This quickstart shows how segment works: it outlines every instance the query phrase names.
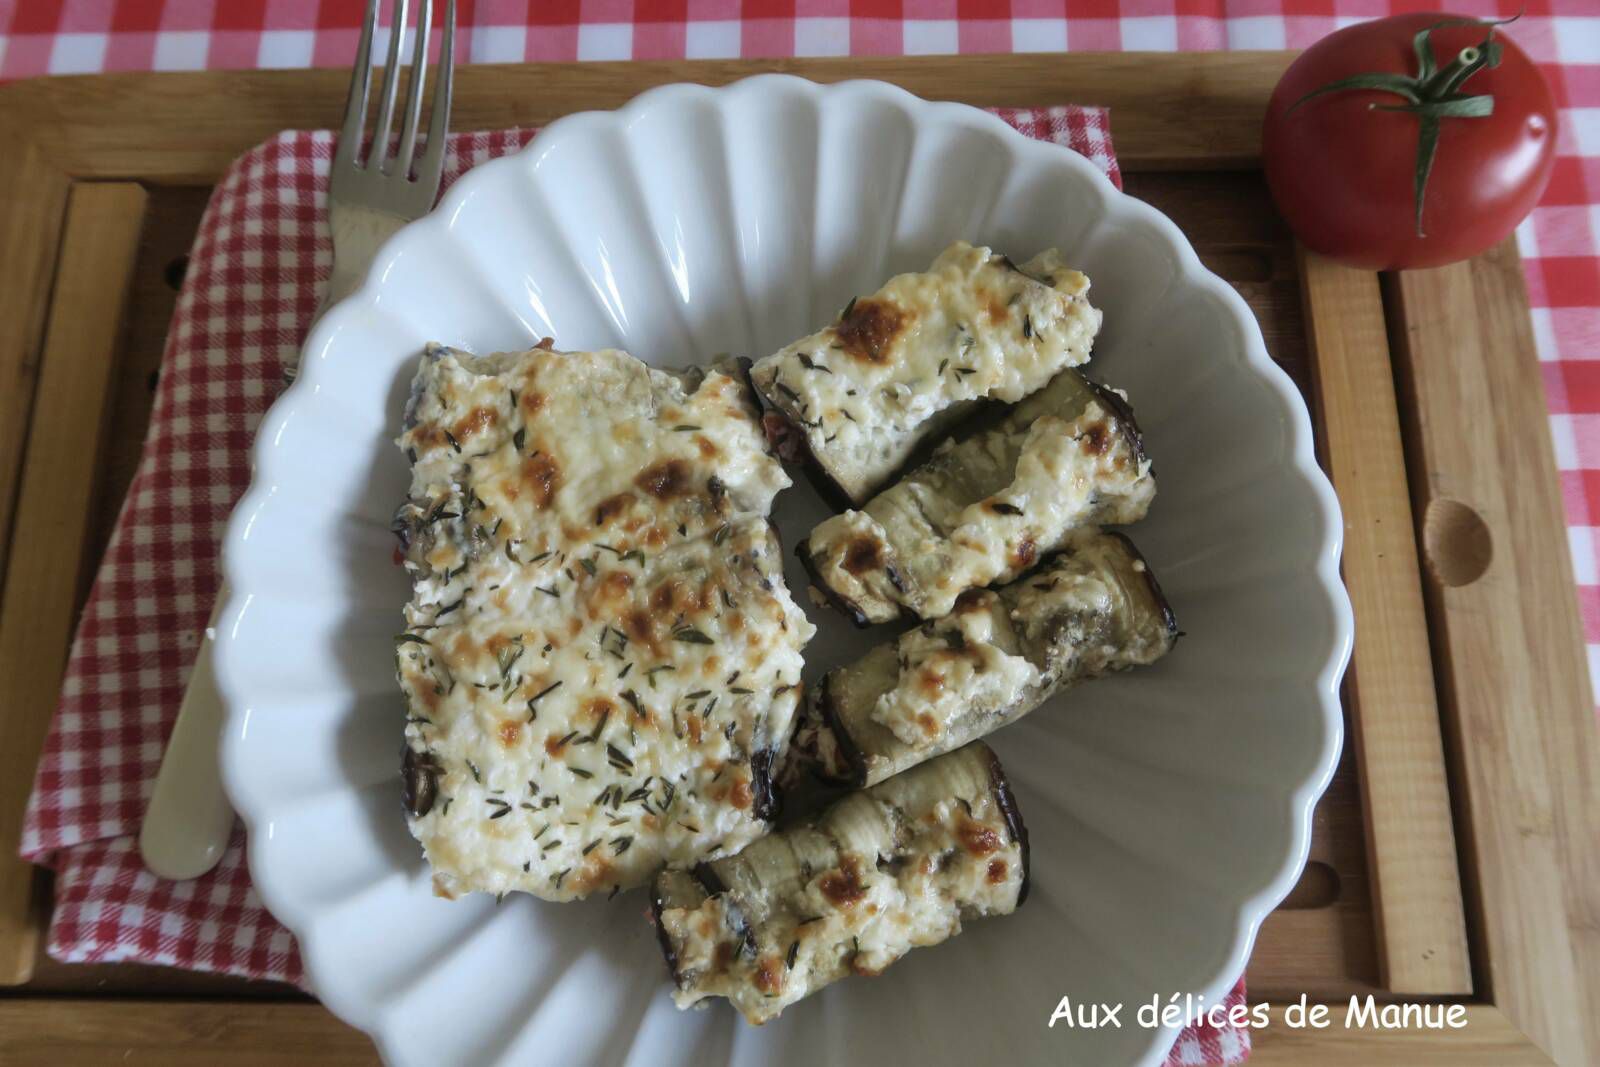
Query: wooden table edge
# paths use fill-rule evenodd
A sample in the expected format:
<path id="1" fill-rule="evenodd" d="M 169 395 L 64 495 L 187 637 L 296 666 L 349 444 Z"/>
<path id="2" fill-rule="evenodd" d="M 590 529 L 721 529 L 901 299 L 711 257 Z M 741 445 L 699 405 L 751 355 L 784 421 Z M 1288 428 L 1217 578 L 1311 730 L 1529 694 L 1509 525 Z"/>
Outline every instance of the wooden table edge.
<path id="1" fill-rule="evenodd" d="M 24 997 L 0 1001 L 0 1062 L 19 1067 L 53 1067 L 58 1063 L 176 1066 L 224 1061 L 237 1067 L 264 1067 L 302 1063 L 371 1064 L 378 1061 L 369 1039 L 317 1004 L 120 998 L 96 1001 L 94 1011 L 86 1011 L 80 999 Z M 1266 1026 L 1251 1029 L 1251 1067 L 1316 1064 L 1326 1067 L 1532 1067 L 1551 1063 L 1550 1059 L 1494 1005 L 1462 1003 L 1462 1027 L 1383 1029 L 1368 1021 L 1347 1027 L 1348 1001 L 1310 1002 L 1328 1008 L 1326 1027 L 1291 1027 L 1285 1019 L 1287 1004 L 1270 1004 Z M 1046 1028 L 1049 1013 L 1043 1010 L 1037 1024 Z"/>
<path id="2" fill-rule="evenodd" d="M 796 74 L 822 83 L 871 78 L 896 83 L 929 100 L 956 99 L 979 106 L 1022 107 L 1082 103 L 1112 108 L 1116 152 L 1123 167 L 1146 169 L 1236 169 L 1256 166 L 1264 101 L 1293 51 L 1188 53 L 1102 53 L 640 61 L 466 66 L 457 70 L 451 128 L 465 130 L 540 125 L 576 110 L 614 108 L 651 87 L 680 82 L 718 86 L 760 73 Z M 49 160 L 78 179 L 130 178 L 159 183 L 212 183 L 241 152 L 284 129 L 337 129 L 349 72 L 336 69 L 107 74 L 36 79 L 0 86 L 0 111 L 14 114 Z M 1136 71 L 1136 86 L 1119 76 Z M 1138 106 L 1159 99 L 1161 107 Z"/>

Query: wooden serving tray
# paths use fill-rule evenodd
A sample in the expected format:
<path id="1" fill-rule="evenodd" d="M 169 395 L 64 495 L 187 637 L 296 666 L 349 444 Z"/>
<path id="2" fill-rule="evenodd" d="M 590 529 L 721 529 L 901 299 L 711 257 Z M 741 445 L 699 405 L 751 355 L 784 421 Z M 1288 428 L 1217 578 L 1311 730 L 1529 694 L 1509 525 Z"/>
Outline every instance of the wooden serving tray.
<path id="1" fill-rule="evenodd" d="M 1600 755 L 1559 493 L 1520 267 L 1512 242 L 1456 267 L 1382 277 L 1340 267 L 1300 251 L 1273 208 L 1259 171 L 1259 120 L 1288 52 L 632 63 L 468 68 L 457 73 L 455 129 L 541 124 L 573 110 L 615 107 L 647 87 L 680 80 L 715 84 L 774 69 L 826 81 L 882 77 L 925 97 L 988 105 L 1108 104 L 1127 190 L 1166 212 L 1187 232 L 1204 262 L 1241 291 L 1259 318 L 1270 351 L 1305 392 L 1346 519 L 1344 569 L 1357 620 L 1357 643 L 1346 686 L 1347 749 L 1317 815 L 1309 862 L 1297 888 L 1263 926 L 1248 973 L 1251 999 L 1274 1001 L 1273 1024 L 1255 1032 L 1256 1063 L 1489 1064 L 1600 1061 Z M 338 126 L 346 71 L 52 77 L 0 90 L 0 511 L 0 985 L 0 1062 L 372 1063 L 368 1041 L 289 988 L 130 965 L 62 967 L 40 952 L 48 880 L 15 858 L 24 801 L 56 697 L 76 615 L 136 464 L 182 263 L 211 187 L 234 157 L 282 129 Z M 1335 1004 L 1336 1021 L 1350 996 L 1467 1003 L 1469 1024 L 1461 1030 L 1288 1029 L 1281 1010 L 1304 994 Z"/>

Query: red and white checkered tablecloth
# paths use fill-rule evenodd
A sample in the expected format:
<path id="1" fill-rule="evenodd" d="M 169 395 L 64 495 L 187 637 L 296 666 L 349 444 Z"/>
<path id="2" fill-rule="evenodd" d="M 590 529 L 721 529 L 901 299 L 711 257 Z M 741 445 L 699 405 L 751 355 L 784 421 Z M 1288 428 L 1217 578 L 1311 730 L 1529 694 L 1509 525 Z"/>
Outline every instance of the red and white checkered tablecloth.
<path id="1" fill-rule="evenodd" d="M 276 386 L 277 364 L 295 350 L 318 297 L 314 287 L 270 274 L 285 254 L 326 274 L 327 250 L 318 233 L 328 141 L 300 135 L 276 140 L 243 161 L 215 200 L 176 316 L 145 459 L 75 644 L 69 676 L 25 830 L 24 852 L 53 858 L 59 873 L 50 951 L 62 959 L 135 959 L 297 981 L 302 978 L 291 938 L 263 912 L 249 885 L 237 838 L 218 872 L 191 883 L 163 883 L 141 870 L 133 838 L 215 581 L 215 539 L 248 474 L 235 463 Z M 1441 5 L 1391 0 L 461 0 L 458 62 L 1144 49 L 1299 48 L 1350 22 Z M 1562 110 L 1555 175 L 1541 205 L 1519 230 L 1593 672 L 1600 666 L 1600 172 L 1600 0 L 1467 0 L 1446 5 L 1451 13 L 1524 18 L 1504 29 L 1543 68 Z M 119 70 L 347 66 L 353 57 L 363 0 L 0 0 L 0 79 Z M 1248 1053 L 1248 1032 L 1190 1030 L 1173 1051 L 1172 1063 L 1236 1062 Z M 465 143 L 474 160 L 514 147 L 502 134 Z M 238 353 L 209 372 L 176 356 L 202 351 Z M 248 290 L 256 306 L 219 316 L 211 303 Z M 1067 127 L 1024 114 L 1010 119 L 1045 122 L 1035 136 L 1066 137 Z"/>

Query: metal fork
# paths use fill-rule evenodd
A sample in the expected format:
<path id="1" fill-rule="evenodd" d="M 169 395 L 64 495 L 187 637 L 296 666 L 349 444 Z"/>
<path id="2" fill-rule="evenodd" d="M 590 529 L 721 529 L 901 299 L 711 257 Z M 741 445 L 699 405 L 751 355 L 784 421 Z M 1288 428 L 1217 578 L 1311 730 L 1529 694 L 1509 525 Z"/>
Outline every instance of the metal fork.
<path id="1" fill-rule="evenodd" d="M 328 212 L 334 250 L 334 268 L 316 318 L 357 289 L 382 244 L 406 223 L 431 211 L 440 187 L 452 88 L 455 0 L 448 0 L 426 143 L 420 156 L 416 156 L 433 0 L 421 0 L 397 151 L 389 153 L 400 71 L 399 59 L 407 20 L 407 0 L 393 1 L 390 40 L 371 147 L 363 161 L 361 154 L 372 74 L 371 46 L 378 15 L 378 0 L 368 2 L 331 175 Z M 224 706 L 213 674 L 212 647 L 217 614 L 215 607 L 200 646 L 141 829 L 139 849 L 148 868 L 171 880 L 194 878 L 211 869 L 221 858 L 233 829 L 234 815 L 221 786 L 218 762 Z M 229 597 L 225 584 L 216 597 L 218 607 Z M 298 360 L 284 375 L 290 381 L 298 372 Z"/>
<path id="2" fill-rule="evenodd" d="M 345 117 L 332 166 L 329 197 L 329 219 L 334 248 L 334 270 L 322 305 L 323 311 L 355 290 L 383 242 L 404 224 L 426 214 L 433 207 L 440 185 L 452 89 L 455 0 L 448 0 L 427 142 L 420 158 L 415 157 L 431 15 L 431 0 L 422 0 L 398 148 L 389 155 L 391 129 L 398 88 L 398 63 L 408 0 L 394 0 L 393 25 L 371 148 L 365 161 L 360 158 L 371 77 L 369 58 L 378 0 L 369 0 L 346 106 Z"/>

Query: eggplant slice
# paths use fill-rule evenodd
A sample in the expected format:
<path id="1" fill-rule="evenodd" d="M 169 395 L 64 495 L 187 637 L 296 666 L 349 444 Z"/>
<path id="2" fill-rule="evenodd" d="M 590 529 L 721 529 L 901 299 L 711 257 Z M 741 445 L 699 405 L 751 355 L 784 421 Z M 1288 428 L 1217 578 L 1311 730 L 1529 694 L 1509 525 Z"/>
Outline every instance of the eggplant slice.
<path id="1" fill-rule="evenodd" d="M 1119 533 L 1082 532 L 1034 573 L 999 589 L 968 591 L 947 617 L 927 622 L 892 641 L 875 647 L 856 663 L 830 671 L 817 688 L 798 726 L 785 779 L 796 780 L 807 770 L 823 780 L 860 787 L 875 784 L 1015 721 L 1067 686 L 1109 672 L 1152 663 L 1170 650 L 1178 634 L 1175 620 L 1152 572 L 1131 542 Z"/>
<path id="2" fill-rule="evenodd" d="M 1132 523 L 1144 517 L 1155 494 L 1155 483 L 1136 423 L 1124 397 L 1069 369 L 1014 407 L 992 426 L 941 446 L 928 461 L 870 500 L 862 510 L 836 515 L 819 524 L 799 550 L 813 580 L 834 604 L 860 625 L 890 621 L 903 614 L 930 619 L 948 614 L 964 591 L 1011 580 L 1060 547 L 1074 531 L 1089 526 Z"/>
<path id="3" fill-rule="evenodd" d="M 1020 268 L 1005 256 L 958 241 L 941 253 L 926 272 L 896 275 L 874 294 L 850 301 L 836 322 L 755 363 L 750 379 L 770 409 L 765 420 L 769 435 L 790 458 L 803 458 L 817 480 L 857 507 L 904 465 L 920 442 L 946 430 L 986 398 L 1013 403 L 1044 386 L 1059 370 L 1086 362 L 1102 315 L 1088 303 L 1089 278 L 1065 265 L 1056 250 L 1047 250 Z"/>
<path id="4" fill-rule="evenodd" d="M 1028 837 L 999 761 L 981 741 L 840 800 L 809 822 L 753 842 L 735 856 L 658 874 L 653 887 L 652 916 L 675 985 L 674 1000 L 683 1009 L 717 996 L 726 998 L 754 1025 L 777 1017 L 785 1007 L 850 974 L 877 975 L 914 947 L 938 944 L 961 932 L 963 920 L 1012 913 L 1027 896 Z"/>

